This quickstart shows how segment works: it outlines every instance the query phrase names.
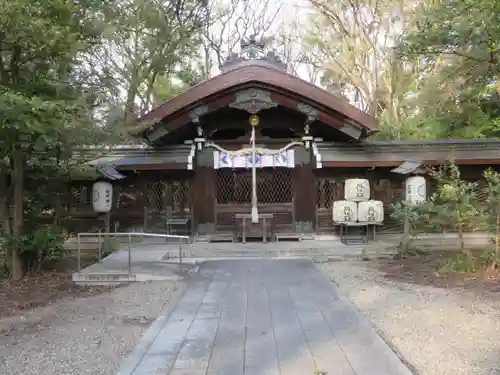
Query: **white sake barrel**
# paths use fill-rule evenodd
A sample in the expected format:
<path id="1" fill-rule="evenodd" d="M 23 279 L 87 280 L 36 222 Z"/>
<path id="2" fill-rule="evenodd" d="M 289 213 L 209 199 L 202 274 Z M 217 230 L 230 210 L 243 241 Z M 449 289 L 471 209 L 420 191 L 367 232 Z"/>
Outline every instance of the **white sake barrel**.
<path id="1" fill-rule="evenodd" d="M 335 223 L 345 223 L 356 222 L 358 217 L 358 208 L 356 202 L 344 201 L 333 201 L 332 214 L 334 224 Z"/>
<path id="2" fill-rule="evenodd" d="M 108 182 L 101 181 L 94 183 L 93 188 L 92 194 L 93 200 L 93 208 L 95 212 L 102 213 L 106 213 L 110 211 L 112 206 L 112 197 L 113 189 L 112 184 Z"/>
<path id="3" fill-rule="evenodd" d="M 370 187 L 368 179 L 347 179 L 345 182 L 345 192 L 344 196 L 345 200 L 355 202 L 369 201 L 370 197 Z"/>
<path id="4" fill-rule="evenodd" d="M 384 220 L 384 211 L 383 202 L 374 200 L 367 201 L 358 203 L 358 218 L 359 222 L 375 224 L 382 224 Z"/>
<path id="5" fill-rule="evenodd" d="M 416 204 L 425 201 L 427 198 L 426 179 L 421 176 L 413 176 L 406 179 L 406 201 L 412 204 Z"/>

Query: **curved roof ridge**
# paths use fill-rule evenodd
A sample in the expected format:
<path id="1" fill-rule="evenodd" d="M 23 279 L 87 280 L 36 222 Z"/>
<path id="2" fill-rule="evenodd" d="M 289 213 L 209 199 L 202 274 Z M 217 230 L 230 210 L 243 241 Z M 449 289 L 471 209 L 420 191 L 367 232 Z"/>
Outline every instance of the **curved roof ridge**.
<path id="1" fill-rule="evenodd" d="M 134 126 L 129 128 L 129 132 L 136 135 L 166 117 L 181 111 L 189 110 L 198 105 L 207 99 L 230 90 L 255 83 L 266 86 L 273 90 L 282 90 L 302 101 L 308 102 L 328 111 L 335 111 L 351 121 L 360 125 L 371 132 L 377 132 L 378 128 L 374 117 L 362 111 L 345 100 L 308 81 L 275 68 L 270 63 L 260 60 L 250 60 L 240 62 L 233 68 L 199 83 L 142 116 Z"/>

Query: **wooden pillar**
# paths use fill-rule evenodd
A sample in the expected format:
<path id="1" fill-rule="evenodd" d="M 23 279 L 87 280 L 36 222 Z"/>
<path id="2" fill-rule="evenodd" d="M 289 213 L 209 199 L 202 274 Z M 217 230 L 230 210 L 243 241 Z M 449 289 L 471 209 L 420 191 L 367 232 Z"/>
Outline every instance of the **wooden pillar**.
<path id="1" fill-rule="evenodd" d="M 215 199 L 216 177 L 216 172 L 213 167 L 213 154 L 211 149 L 205 149 L 197 153 L 196 164 L 192 186 L 192 202 L 195 233 L 200 234 L 208 234 L 215 232 Z"/>
<path id="2" fill-rule="evenodd" d="M 298 233 L 310 233 L 314 232 L 316 223 L 316 181 L 312 166 L 312 159 L 309 151 L 299 147 L 295 152 L 295 167 L 293 171 L 294 197 L 295 228 Z"/>

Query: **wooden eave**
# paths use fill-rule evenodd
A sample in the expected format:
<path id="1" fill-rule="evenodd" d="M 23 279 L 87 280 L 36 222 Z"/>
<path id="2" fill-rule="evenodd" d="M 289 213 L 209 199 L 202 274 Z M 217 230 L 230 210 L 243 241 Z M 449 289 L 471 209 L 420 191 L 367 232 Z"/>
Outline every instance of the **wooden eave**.
<path id="1" fill-rule="evenodd" d="M 359 145 L 342 145 L 325 143 L 317 145 L 320 154 L 323 167 L 395 167 L 408 160 L 420 161 L 424 164 L 431 165 L 440 165 L 452 160 L 459 165 L 500 165 L 500 140 L 451 140 L 449 141 L 412 141 L 376 142 Z"/>
<path id="2" fill-rule="evenodd" d="M 118 171 L 123 171 L 156 170 L 187 169 L 189 156 L 192 151 L 190 145 L 173 145 L 166 148 L 151 148 L 141 149 L 135 148 L 116 150 L 105 154 L 90 161 L 89 164 L 97 167 L 106 165 L 114 167 Z"/>
<path id="3" fill-rule="evenodd" d="M 338 129 L 351 126 L 361 131 L 366 135 L 378 132 L 376 121 L 373 117 L 353 106 L 346 101 L 308 82 L 279 70 L 273 67 L 268 63 L 260 61 L 247 61 L 232 70 L 216 76 L 193 87 L 163 104 L 141 117 L 136 124 L 127 130 L 133 136 L 144 136 L 148 133 L 155 132 L 157 138 L 165 135 L 191 122 L 190 112 L 199 106 L 204 106 L 204 115 L 227 105 L 234 99 L 233 95 L 236 91 L 248 88 L 259 88 L 268 90 L 271 94 L 273 100 L 279 104 L 297 110 L 297 103 L 308 104 L 318 112 L 316 119 Z"/>
<path id="4" fill-rule="evenodd" d="M 323 167 L 396 167 L 409 160 L 420 161 L 424 164 L 431 165 L 440 165 L 454 159 L 455 163 L 461 165 L 500 165 L 500 140 L 452 140 L 450 141 L 397 141 L 377 142 L 361 144 L 349 144 L 319 143 L 318 149 Z M 142 149 L 136 148 L 122 149 L 103 154 L 88 164 L 95 166 L 110 165 L 120 171 L 158 170 L 187 169 L 189 156 L 192 151 L 190 145 L 171 145 L 164 148 L 150 148 Z M 95 149 L 80 150 L 81 155 L 95 155 Z"/>

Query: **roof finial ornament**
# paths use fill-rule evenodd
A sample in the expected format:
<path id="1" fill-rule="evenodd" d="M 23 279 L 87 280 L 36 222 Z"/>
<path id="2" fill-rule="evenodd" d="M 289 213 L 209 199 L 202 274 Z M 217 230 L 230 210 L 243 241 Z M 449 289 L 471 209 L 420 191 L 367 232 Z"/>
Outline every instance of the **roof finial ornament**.
<path id="1" fill-rule="evenodd" d="M 265 44 L 263 40 L 257 41 L 257 38 L 255 34 L 251 34 L 247 40 L 242 39 L 241 44 L 240 42 L 241 48 L 241 57 L 247 60 L 258 59 L 262 59 L 264 56 L 264 52 Z"/>
<path id="2" fill-rule="evenodd" d="M 237 65 L 243 62 L 253 60 L 266 62 L 278 69 L 284 71 L 286 70 L 286 65 L 274 51 L 265 52 L 266 46 L 266 38 L 263 37 L 258 39 L 256 34 L 251 34 L 248 38 L 242 39 L 240 45 L 241 47 L 241 51 L 239 55 L 235 53 L 230 53 L 225 62 L 220 67 L 221 71 L 224 72 L 232 69 Z"/>

